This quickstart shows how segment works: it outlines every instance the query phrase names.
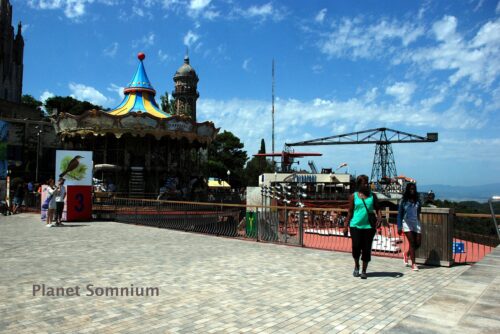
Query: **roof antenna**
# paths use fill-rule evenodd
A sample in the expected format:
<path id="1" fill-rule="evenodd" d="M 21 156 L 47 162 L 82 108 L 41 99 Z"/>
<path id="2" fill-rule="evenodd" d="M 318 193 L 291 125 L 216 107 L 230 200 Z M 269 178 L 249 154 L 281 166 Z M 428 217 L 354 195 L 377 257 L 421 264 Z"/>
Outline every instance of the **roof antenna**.
<path id="1" fill-rule="evenodd" d="M 184 59 L 185 63 L 189 64 L 189 49 L 186 45 L 186 53 Z"/>
<path id="2" fill-rule="evenodd" d="M 272 153 L 276 152 L 275 151 L 275 117 L 274 119 L 275 109 L 274 105 L 275 99 L 275 72 L 274 57 L 272 60 Z M 273 166 L 276 167 L 275 157 L 273 155 Z"/>

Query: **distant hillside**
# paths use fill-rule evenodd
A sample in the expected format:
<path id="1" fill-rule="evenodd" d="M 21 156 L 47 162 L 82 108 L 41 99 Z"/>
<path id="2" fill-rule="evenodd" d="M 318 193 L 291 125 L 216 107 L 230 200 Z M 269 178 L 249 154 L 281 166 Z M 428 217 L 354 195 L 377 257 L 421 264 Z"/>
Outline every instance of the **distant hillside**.
<path id="1" fill-rule="evenodd" d="M 494 195 L 500 196 L 500 183 L 492 183 L 494 184 L 489 184 L 474 186 L 453 186 L 437 184 L 429 185 L 418 185 L 418 192 L 427 192 L 431 189 L 435 194 L 437 199 L 455 201 L 472 201 L 485 202 Z"/>

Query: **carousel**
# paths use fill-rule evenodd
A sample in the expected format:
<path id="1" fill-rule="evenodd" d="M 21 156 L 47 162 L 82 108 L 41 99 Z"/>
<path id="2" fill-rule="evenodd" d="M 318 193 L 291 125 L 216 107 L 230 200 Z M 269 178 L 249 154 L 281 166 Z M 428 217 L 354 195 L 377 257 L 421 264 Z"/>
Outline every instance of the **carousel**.
<path id="1" fill-rule="evenodd" d="M 203 178 L 202 168 L 206 159 L 207 146 L 213 141 L 219 129 L 210 121 L 200 123 L 196 122 L 196 102 L 199 95 L 197 90 L 198 76 L 190 64 L 188 55 L 184 58 L 184 63 L 177 71 L 174 76 L 175 89 L 173 93 L 175 109 L 171 114 L 162 111 L 154 99 L 156 92 L 149 80 L 144 65 L 145 54 L 139 53 L 138 57 L 139 61 L 138 67 L 131 81 L 124 89 L 124 100 L 113 110 L 89 110 L 78 116 L 66 113 L 59 113 L 53 120 L 55 129 L 64 149 L 93 151 L 94 169 L 94 176 L 106 184 L 112 184 L 116 192 L 129 194 L 134 197 L 153 195 L 158 193 L 168 180 L 175 179 L 180 192 L 185 185 L 193 184 L 193 178 Z"/>

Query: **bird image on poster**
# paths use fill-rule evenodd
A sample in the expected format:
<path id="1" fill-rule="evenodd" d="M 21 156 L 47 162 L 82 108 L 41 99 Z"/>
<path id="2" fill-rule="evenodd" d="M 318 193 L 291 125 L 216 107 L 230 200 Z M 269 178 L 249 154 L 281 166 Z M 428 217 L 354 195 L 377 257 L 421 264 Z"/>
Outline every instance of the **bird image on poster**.
<path id="1" fill-rule="evenodd" d="M 79 155 L 73 156 L 75 157 L 70 156 L 66 156 L 61 160 L 61 164 L 59 169 L 64 171 L 59 175 L 60 178 L 64 178 L 76 180 L 80 180 L 84 178 L 88 168 L 84 163 L 80 163 L 80 161 L 83 157 Z"/>
<path id="2" fill-rule="evenodd" d="M 91 185 L 92 175 L 92 152 L 82 151 L 58 150 L 56 153 L 56 169 L 55 178 L 63 178 L 67 181 L 65 185 Z"/>
<path id="3" fill-rule="evenodd" d="M 61 160 L 61 165 L 60 169 L 65 171 L 58 176 L 63 179 L 69 172 L 68 178 L 79 180 L 83 178 L 85 174 L 87 167 L 86 165 L 80 164 L 80 160 L 84 157 L 77 155 L 70 160 L 70 156 L 64 157 L 62 161 Z"/>

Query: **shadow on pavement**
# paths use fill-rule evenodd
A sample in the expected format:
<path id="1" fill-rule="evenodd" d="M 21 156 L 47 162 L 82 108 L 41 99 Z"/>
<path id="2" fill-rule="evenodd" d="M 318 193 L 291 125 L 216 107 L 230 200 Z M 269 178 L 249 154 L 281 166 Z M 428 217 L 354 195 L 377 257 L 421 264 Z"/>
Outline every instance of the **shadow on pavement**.
<path id="1" fill-rule="evenodd" d="M 368 272 L 367 275 L 369 277 L 388 277 L 399 278 L 404 276 L 404 274 L 400 272 Z"/>
<path id="2" fill-rule="evenodd" d="M 58 228 L 63 227 L 61 228 L 70 227 L 86 227 L 90 225 L 80 224 L 74 224 L 66 223 L 60 226 L 53 226 L 53 228 Z"/>

